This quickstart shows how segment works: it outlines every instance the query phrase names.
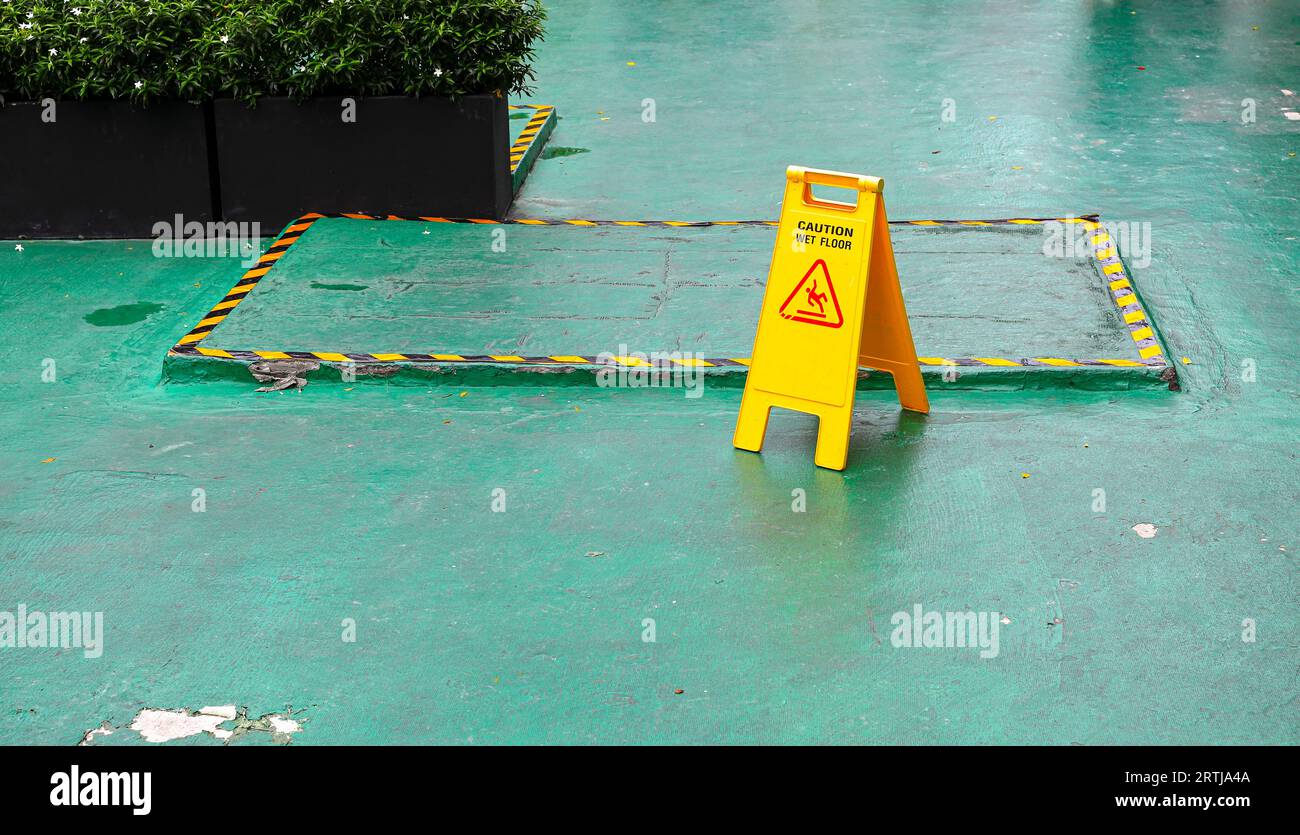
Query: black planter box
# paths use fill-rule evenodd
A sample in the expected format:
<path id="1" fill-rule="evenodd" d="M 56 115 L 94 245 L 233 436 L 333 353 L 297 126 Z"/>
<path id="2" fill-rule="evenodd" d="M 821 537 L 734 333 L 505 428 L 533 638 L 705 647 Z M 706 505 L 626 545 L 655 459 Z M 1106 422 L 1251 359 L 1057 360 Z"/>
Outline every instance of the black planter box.
<path id="1" fill-rule="evenodd" d="M 220 199 L 226 221 L 261 223 L 263 233 L 269 235 L 305 212 L 355 212 L 420 216 L 504 218 L 512 198 L 507 101 L 502 96 L 477 95 L 460 98 L 390 96 L 353 98 L 355 121 L 346 122 L 344 97 L 316 98 L 301 103 L 282 98 L 260 99 L 253 109 L 232 100 L 217 100 L 214 106 Z"/>
<path id="2" fill-rule="evenodd" d="M 143 109 L 118 101 L 56 102 L 53 121 L 42 120 L 47 108 L 32 102 L 9 103 L 0 108 L 0 238 L 153 237 L 153 225 L 160 221 L 172 222 L 178 213 L 188 222 L 214 220 L 204 107 L 180 103 L 155 104 Z"/>

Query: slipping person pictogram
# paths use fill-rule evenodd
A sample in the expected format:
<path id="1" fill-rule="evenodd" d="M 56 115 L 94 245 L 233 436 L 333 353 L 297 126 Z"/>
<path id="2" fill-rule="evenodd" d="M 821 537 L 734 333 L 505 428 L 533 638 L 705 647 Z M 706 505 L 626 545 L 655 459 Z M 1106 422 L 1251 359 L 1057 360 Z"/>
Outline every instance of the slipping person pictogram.
<path id="1" fill-rule="evenodd" d="M 842 327 L 844 320 L 826 262 L 822 259 L 817 259 L 790 293 L 778 312 L 781 317 L 795 321 L 835 328 Z M 806 304 L 798 303 L 801 289 L 806 300 Z M 833 310 L 833 318 L 829 315 L 826 306 L 829 302 Z M 820 289 L 823 278 L 825 290 Z"/>

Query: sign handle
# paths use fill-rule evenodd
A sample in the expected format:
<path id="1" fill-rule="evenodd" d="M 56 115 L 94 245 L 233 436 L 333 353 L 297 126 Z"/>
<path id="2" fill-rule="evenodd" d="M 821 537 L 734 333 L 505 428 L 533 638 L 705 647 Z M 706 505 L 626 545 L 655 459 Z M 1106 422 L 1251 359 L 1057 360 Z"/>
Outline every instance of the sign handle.
<path id="1" fill-rule="evenodd" d="M 859 202 L 863 193 L 872 193 L 879 194 L 883 186 L 883 180 L 879 178 L 792 166 L 787 169 L 787 176 L 790 181 L 796 183 L 802 181 L 803 186 L 801 199 L 804 205 L 838 211 L 855 212 L 859 203 L 848 203 L 815 197 L 812 191 L 812 185 L 823 185 L 850 190 L 857 192 Z"/>

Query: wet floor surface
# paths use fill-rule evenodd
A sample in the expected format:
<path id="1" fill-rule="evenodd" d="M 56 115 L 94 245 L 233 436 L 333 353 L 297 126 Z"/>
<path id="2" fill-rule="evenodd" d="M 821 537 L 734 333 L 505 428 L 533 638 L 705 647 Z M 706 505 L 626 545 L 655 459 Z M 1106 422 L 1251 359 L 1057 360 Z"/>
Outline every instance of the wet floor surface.
<path id="1" fill-rule="evenodd" d="M 258 728 L 290 713 L 301 730 L 244 734 L 230 743 L 637 742 L 1296 743 L 1295 489 L 1297 126 L 1284 115 L 1300 85 L 1297 14 L 1283 3 L 947 4 L 791 3 L 745 10 L 553 2 L 533 100 L 557 105 L 562 116 L 549 145 L 589 151 L 539 160 L 515 207 L 519 216 L 696 219 L 774 216 L 787 163 L 883 175 L 890 217 L 1001 217 L 1086 212 L 1149 229 L 1149 264 L 1133 274 L 1177 364 L 1183 391 L 975 391 L 931 385 L 931 416 L 901 415 L 889 391 L 860 394 L 846 472 L 812 467 L 815 420 L 776 415 L 761 457 L 730 448 L 739 390 L 609 389 L 594 386 L 330 385 L 256 396 L 252 379 L 161 385 L 163 354 L 228 289 L 237 264 L 151 257 L 148 243 L 32 243 L 0 249 L 0 455 L 0 610 L 103 612 L 103 652 L 0 647 L 0 742 L 75 743 L 107 722 L 93 744 L 150 743 L 128 727 L 145 710 L 237 705 Z M 997 649 L 897 647 L 897 623 L 919 605 L 923 611 L 997 613 Z M 358 270 L 302 274 L 303 292 L 356 303 L 383 270 L 358 258 Z M 664 244 L 606 258 L 607 263 L 654 270 Z M 687 248 L 697 273 L 709 268 L 705 248 Z M 184 741 L 221 745 L 214 733 L 198 732 Z M 1243 122 L 1243 99 L 1255 100 L 1255 122 Z"/>

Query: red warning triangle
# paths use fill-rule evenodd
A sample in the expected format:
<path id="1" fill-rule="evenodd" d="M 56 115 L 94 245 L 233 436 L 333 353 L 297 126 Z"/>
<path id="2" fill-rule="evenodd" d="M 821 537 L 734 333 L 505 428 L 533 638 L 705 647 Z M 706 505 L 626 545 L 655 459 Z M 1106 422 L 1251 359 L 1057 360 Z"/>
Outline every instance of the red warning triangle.
<path id="1" fill-rule="evenodd" d="M 835 291 L 824 260 L 818 259 L 813 264 L 782 305 L 778 312 L 783 318 L 833 328 L 841 327 L 844 321 Z"/>

